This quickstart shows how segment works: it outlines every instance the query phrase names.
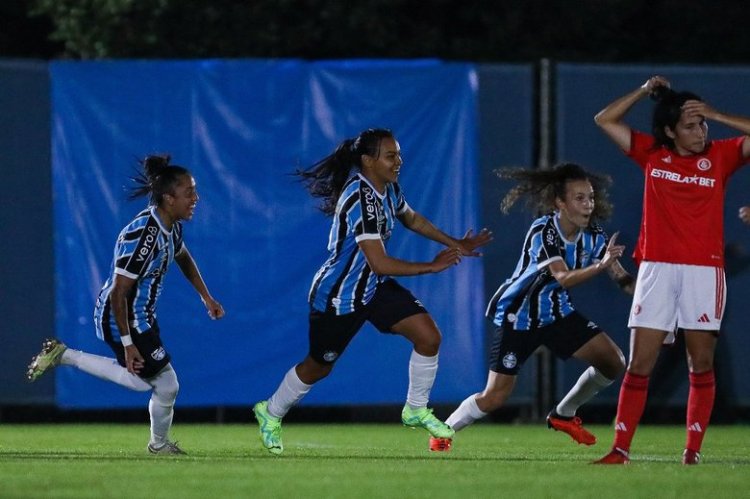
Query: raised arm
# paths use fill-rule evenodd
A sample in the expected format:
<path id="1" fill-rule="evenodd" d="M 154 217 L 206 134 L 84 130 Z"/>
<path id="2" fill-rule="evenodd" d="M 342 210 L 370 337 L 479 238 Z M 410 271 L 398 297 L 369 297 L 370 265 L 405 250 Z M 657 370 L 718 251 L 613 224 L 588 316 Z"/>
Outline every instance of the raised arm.
<path id="1" fill-rule="evenodd" d="M 594 119 L 596 124 L 602 129 L 607 136 L 625 152 L 630 151 L 631 145 L 631 127 L 623 121 L 624 117 L 634 104 L 651 93 L 659 86 L 664 86 L 669 87 L 669 82 L 664 77 L 658 76 L 653 76 L 647 80 L 644 84 L 631 92 L 617 99 L 608 105 L 597 114 Z"/>
<path id="2" fill-rule="evenodd" d="M 196 264 L 190 253 L 184 244 L 182 249 L 175 257 L 175 259 L 186 278 L 199 294 L 207 310 L 209 316 L 213 319 L 217 319 L 222 318 L 225 314 L 222 305 L 211 296 Z"/>
<path id="3" fill-rule="evenodd" d="M 446 234 L 439 229 L 426 218 L 409 207 L 403 214 L 399 215 L 399 219 L 404 226 L 428 239 L 444 244 L 445 246 L 459 248 L 461 256 L 481 256 L 480 252 L 474 251 L 478 248 L 487 244 L 493 239 L 492 232 L 485 228 L 475 235 L 470 228 L 461 239 L 456 239 Z"/>
<path id="4" fill-rule="evenodd" d="M 746 136 L 742 148 L 742 153 L 744 158 L 750 157 L 750 141 L 747 136 L 750 136 L 750 118 L 742 116 L 729 114 L 719 111 L 702 101 L 692 100 L 688 100 L 682 107 L 683 112 L 689 117 L 697 115 L 703 117 L 704 119 L 714 121 L 737 130 Z"/>

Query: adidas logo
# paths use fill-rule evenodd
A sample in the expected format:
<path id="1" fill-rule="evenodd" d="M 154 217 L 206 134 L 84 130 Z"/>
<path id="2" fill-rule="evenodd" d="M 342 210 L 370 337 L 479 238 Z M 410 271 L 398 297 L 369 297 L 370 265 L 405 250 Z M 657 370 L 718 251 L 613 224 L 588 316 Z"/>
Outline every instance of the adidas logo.
<path id="1" fill-rule="evenodd" d="M 671 156 L 661 157 L 661 161 L 668 164 L 672 162 L 672 158 Z"/>
<path id="2" fill-rule="evenodd" d="M 703 323 L 710 323 L 710 320 L 707 314 L 705 313 L 704 313 L 698 318 L 698 322 Z"/>
<path id="3" fill-rule="evenodd" d="M 688 426 L 688 430 L 700 433 L 704 432 L 700 424 L 696 422 Z"/>
<path id="4" fill-rule="evenodd" d="M 622 422 L 617 422 L 615 426 L 615 430 L 618 431 L 627 432 L 627 428 L 626 425 Z"/>

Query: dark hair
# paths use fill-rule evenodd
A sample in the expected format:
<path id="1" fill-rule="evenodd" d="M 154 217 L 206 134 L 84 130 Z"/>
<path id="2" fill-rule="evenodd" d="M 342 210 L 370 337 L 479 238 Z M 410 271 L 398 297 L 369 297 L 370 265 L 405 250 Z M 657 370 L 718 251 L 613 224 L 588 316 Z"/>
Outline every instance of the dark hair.
<path id="1" fill-rule="evenodd" d="M 650 95 L 652 99 L 656 101 L 652 117 L 652 132 L 655 139 L 655 147 L 667 146 L 670 149 L 674 149 L 674 140 L 667 135 L 664 128 L 667 127 L 674 130 L 682 115 L 682 107 L 685 102 L 689 100 L 694 100 L 703 101 L 700 97 L 693 93 L 684 91 L 677 92 L 665 86 L 659 86 L 654 89 Z"/>
<path id="2" fill-rule="evenodd" d="M 164 194 L 174 194 L 174 188 L 179 181 L 181 176 L 190 174 L 189 170 L 181 166 L 170 164 L 171 155 L 150 155 L 139 161 L 138 162 L 143 171 L 131 178 L 137 185 L 130 190 L 129 199 L 134 199 L 142 196 L 149 195 L 151 205 L 160 205 L 163 199 Z"/>
<path id="3" fill-rule="evenodd" d="M 574 163 L 562 163 L 548 169 L 509 168 L 494 170 L 498 177 L 517 181 L 516 185 L 503 197 L 501 204 L 501 209 L 506 215 L 519 198 L 524 197 L 529 208 L 537 214 L 548 213 L 556 209 L 555 201 L 556 197 L 564 200 L 568 181 L 588 180 L 594 189 L 595 201 L 594 209 L 591 216 L 592 221 L 609 219 L 612 212 L 612 205 L 608 198 L 607 188 L 611 183 L 611 178 L 587 171 L 579 165 Z"/>
<path id="4" fill-rule="evenodd" d="M 382 138 L 394 138 L 392 131 L 388 129 L 371 128 L 361 132 L 357 137 L 344 140 L 332 153 L 314 164 L 306 170 L 298 170 L 294 173 L 299 177 L 313 197 L 324 199 L 319 207 L 326 215 L 334 215 L 338 199 L 347 180 L 349 179 L 352 167 L 362 168 L 361 158 L 363 154 L 377 158 Z"/>

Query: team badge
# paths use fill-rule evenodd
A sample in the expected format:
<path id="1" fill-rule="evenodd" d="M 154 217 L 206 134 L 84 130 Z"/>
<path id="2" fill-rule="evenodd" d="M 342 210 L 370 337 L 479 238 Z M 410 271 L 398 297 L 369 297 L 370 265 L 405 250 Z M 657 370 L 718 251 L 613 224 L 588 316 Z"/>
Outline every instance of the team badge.
<path id="1" fill-rule="evenodd" d="M 502 360 L 502 362 L 503 366 L 507 369 L 511 369 L 517 366 L 517 359 L 516 355 L 512 352 L 510 352 L 504 356 Z"/>
<path id="2" fill-rule="evenodd" d="M 328 351 L 324 353 L 323 358 L 326 362 L 333 362 L 338 357 L 338 353 L 333 351 Z"/>
<path id="3" fill-rule="evenodd" d="M 159 361 L 163 359 L 166 355 L 166 353 L 163 347 L 159 347 L 151 353 L 151 357 L 156 361 Z"/>
<path id="4" fill-rule="evenodd" d="M 701 171 L 706 171 L 710 169 L 712 165 L 711 161 L 709 159 L 705 158 L 701 158 L 697 163 L 697 168 Z"/>

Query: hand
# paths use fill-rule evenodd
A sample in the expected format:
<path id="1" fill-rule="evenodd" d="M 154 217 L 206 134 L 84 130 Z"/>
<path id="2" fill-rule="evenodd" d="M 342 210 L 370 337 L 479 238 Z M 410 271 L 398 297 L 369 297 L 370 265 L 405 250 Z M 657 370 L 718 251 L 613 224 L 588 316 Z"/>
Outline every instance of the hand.
<path id="1" fill-rule="evenodd" d="M 750 206 L 744 206 L 739 209 L 739 217 L 744 223 L 749 224 L 750 224 Z"/>
<path id="2" fill-rule="evenodd" d="M 226 314 L 221 304 L 212 297 L 208 295 L 208 297 L 202 299 L 203 302 L 207 309 L 208 315 L 212 320 L 216 320 L 221 318 Z"/>
<path id="3" fill-rule="evenodd" d="M 623 255 L 625 247 L 624 245 L 616 245 L 616 240 L 619 234 L 619 231 L 613 234 L 610 239 L 604 257 L 599 264 L 603 268 L 605 269 L 609 267 L 613 264 Z"/>
<path id="4" fill-rule="evenodd" d="M 439 252 L 432 261 L 432 273 L 438 273 L 454 265 L 457 265 L 461 260 L 461 251 L 457 248 L 446 248 Z"/>
<path id="5" fill-rule="evenodd" d="M 647 80 L 641 87 L 643 89 L 647 92 L 648 95 L 651 95 L 657 87 L 664 86 L 662 87 L 670 88 L 670 83 L 665 77 L 658 75 L 654 75 Z"/>
<path id="6" fill-rule="evenodd" d="M 134 345 L 129 345 L 124 348 L 126 367 L 129 373 L 137 375 L 140 372 L 144 365 L 144 360 L 140 353 Z"/>
<path id="7" fill-rule="evenodd" d="M 482 253 L 474 251 L 477 248 L 485 245 L 493 240 L 492 232 L 485 228 L 484 228 L 477 234 L 472 236 L 473 230 L 471 229 L 468 230 L 462 239 L 458 240 L 458 248 L 460 251 L 462 256 L 482 256 Z"/>
<path id="8" fill-rule="evenodd" d="M 696 116 L 699 116 L 705 119 L 713 119 L 717 112 L 717 111 L 705 102 L 697 100 L 687 100 L 681 107 L 683 114 L 688 118 Z"/>

